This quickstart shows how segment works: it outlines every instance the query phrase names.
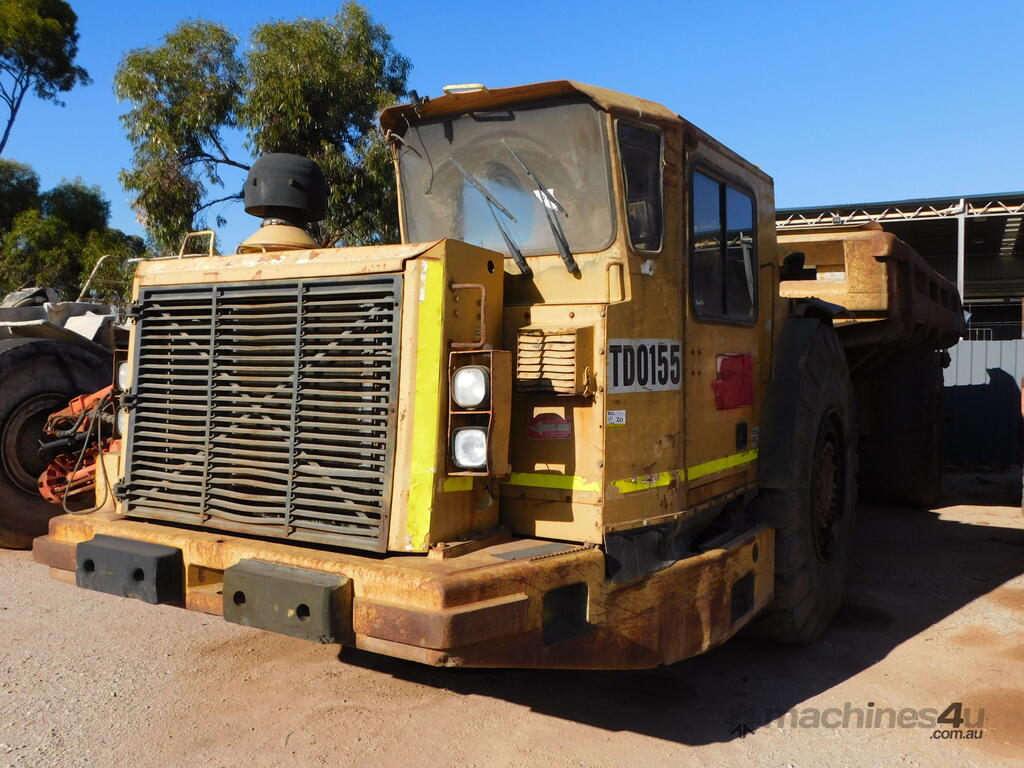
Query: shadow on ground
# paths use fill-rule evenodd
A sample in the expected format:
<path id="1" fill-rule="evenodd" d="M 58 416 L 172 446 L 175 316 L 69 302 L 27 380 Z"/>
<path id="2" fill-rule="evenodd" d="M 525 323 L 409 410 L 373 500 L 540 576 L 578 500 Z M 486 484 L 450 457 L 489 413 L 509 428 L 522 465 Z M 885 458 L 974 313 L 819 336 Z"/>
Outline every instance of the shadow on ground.
<path id="1" fill-rule="evenodd" d="M 435 669 L 346 648 L 343 660 L 402 679 L 470 695 L 498 698 L 528 707 L 533 711 L 613 731 L 630 731 L 691 746 L 737 739 L 745 725 L 755 728 L 764 723 L 766 711 L 787 711 L 878 662 L 900 644 L 1024 571 L 1024 530 L 944 520 L 934 511 L 860 506 L 857 537 L 845 605 L 823 638 L 810 647 L 771 646 L 740 637 L 705 655 L 656 670 L 637 672 L 560 672 L 544 671 Z M 1020 506 L 1020 468 L 999 474 L 953 473 L 946 478 L 943 505 Z"/>

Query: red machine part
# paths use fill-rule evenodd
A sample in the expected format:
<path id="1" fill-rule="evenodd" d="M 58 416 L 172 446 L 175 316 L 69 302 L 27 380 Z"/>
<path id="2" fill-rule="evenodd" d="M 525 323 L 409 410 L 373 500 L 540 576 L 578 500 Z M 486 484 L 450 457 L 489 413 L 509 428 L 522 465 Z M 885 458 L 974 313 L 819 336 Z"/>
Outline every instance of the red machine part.
<path id="1" fill-rule="evenodd" d="M 38 489 L 43 498 L 54 504 L 65 504 L 92 498 L 95 491 L 98 455 L 120 449 L 120 441 L 115 438 L 111 426 L 107 435 L 103 437 L 104 416 L 112 424 L 113 387 L 109 386 L 92 394 L 76 396 L 62 409 L 49 416 L 43 431 L 44 435 L 69 442 L 69 450 L 55 456 L 39 478 Z M 83 434 L 85 440 L 72 440 Z"/>
<path id="2" fill-rule="evenodd" d="M 94 487 L 96 467 L 94 450 L 82 461 L 83 467 L 76 472 L 74 468 L 78 458 L 70 454 L 62 454 L 51 462 L 38 480 L 39 493 L 48 501 L 55 504 L 62 504 L 65 498 L 69 499 L 84 494 Z"/>
<path id="3" fill-rule="evenodd" d="M 54 435 L 59 431 L 65 430 L 74 425 L 82 414 L 95 409 L 107 398 L 112 395 L 113 384 L 94 393 L 87 395 L 79 395 L 69 401 L 68 406 L 48 417 L 44 430 L 45 434 Z M 78 431 L 83 431 L 88 426 L 83 422 Z"/>

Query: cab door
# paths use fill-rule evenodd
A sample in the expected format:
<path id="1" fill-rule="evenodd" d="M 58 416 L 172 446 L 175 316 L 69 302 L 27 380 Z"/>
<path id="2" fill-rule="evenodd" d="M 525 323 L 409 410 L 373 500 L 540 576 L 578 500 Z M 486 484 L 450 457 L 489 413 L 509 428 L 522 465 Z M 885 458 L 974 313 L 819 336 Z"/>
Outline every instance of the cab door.
<path id="1" fill-rule="evenodd" d="M 684 405 L 687 506 L 744 490 L 755 482 L 763 371 L 768 336 L 762 332 L 762 323 L 771 321 L 771 303 L 764 290 L 772 285 L 771 275 L 762 275 L 761 262 L 773 260 L 774 226 L 770 180 L 735 158 L 701 142 L 690 151 L 687 164 L 686 220 L 688 224 L 686 256 L 687 289 L 683 298 L 686 321 L 684 361 Z"/>

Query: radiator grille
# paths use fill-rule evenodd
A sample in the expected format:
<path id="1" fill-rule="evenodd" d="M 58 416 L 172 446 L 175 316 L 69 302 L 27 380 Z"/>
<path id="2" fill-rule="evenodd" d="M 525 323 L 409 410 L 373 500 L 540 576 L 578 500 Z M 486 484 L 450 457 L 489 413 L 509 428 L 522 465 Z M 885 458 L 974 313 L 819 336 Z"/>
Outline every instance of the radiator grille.
<path id="1" fill-rule="evenodd" d="M 395 435 L 401 293 L 400 276 L 380 276 L 233 285 L 154 287 L 141 289 L 135 353 L 134 404 L 127 443 L 125 508 L 128 515 L 283 538 L 378 550 L 386 548 Z"/>

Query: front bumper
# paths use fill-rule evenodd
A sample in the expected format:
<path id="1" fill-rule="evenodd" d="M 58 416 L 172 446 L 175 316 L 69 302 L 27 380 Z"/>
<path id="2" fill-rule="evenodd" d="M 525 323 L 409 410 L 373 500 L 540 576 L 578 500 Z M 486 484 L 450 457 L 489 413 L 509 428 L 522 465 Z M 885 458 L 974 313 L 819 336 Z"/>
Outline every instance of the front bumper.
<path id="1" fill-rule="evenodd" d="M 593 547 L 529 539 L 513 539 L 445 560 L 418 555 L 369 556 L 266 541 L 125 519 L 107 512 L 81 516 L 65 515 L 51 519 L 49 535 L 36 539 L 33 556 L 59 579 L 74 580 L 77 545 L 102 534 L 181 550 L 185 608 L 224 616 L 224 571 L 244 561 L 260 561 L 339 577 L 347 596 L 337 603 L 337 625 L 345 628 L 339 642 L 374 652 L 437 666 L 517 667 L 584 669 L 648 668 L 695 656 L 728 639 L 771 600 L 774 568 L 774 532 L 762 526 L 752 529 L 717 548 L 680 561 L 649 576 L 619 585 L 606 581 L 603 552 Z"/>

